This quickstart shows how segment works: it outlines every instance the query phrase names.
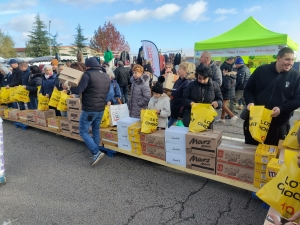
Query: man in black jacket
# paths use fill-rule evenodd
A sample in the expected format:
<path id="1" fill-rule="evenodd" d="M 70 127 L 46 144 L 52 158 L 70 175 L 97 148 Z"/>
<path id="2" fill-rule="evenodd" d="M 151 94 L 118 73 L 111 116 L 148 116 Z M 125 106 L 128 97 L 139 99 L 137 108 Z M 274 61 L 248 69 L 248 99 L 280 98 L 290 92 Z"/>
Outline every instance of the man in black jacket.
<path id="1" fill-rule="evenodd" d="M 80 128 L 79 131 L 80 135 L 89 149 L 93 155 L 93 161 L 90 166 L 92 166 L 99 162 L 102 157 L 103 159 L 104 153 L 100 150 L 103 148 L 99 146 L 100 140 L 100 136 L 99 129 L 103 114 L 106 103 L 106 95 L 109 90 L 110 84 L 110 80 L 109 75 L 103 72 L 100 65 L 94 56 L 86 60 L 86 66 L 87 70 L 83 75 L 77 87 L 71 88 L 70 90 L 72 94 L 82 94 L 82 111 L 79 124 Z M 93 139 L 88 132 L 91 125 L 92 127 Z"/>
<path id="2" fill-rule="evenodd" d="M 18 61 L 16 59 L 12 59 L 7 63 L 13 68 L 12 73 L 11 82 L 7 85 L 6 86 L 7 89 L 11 88 L 9 87 L 14 87 L 22 84 L 22 76 L 23 72 L 19 69 Z M 17 102 L 15 102 L 11 104 L 13 108 L 18 108 Z"/>
<path id="3" fill-rule="evenodd" d="M 272 120 L 266 139 L 264 143 L 277 146 L 280 139 L 284 139 L 287 134 L 288 134 L 290 126 L 289 121 L 293 113 L 293 111 L 300 107 L 300 73 L 291 67 L 294 65 L 294 54 L 293 50 L 287 47 L 283 47 L 278 53 L 276 62 L 258 67 L 251 76 L 248 81 L 244 91 L 244 98 L 247 105 L 247 109 L 250 110 L 250 106 L 257 105 L 263 105 L 268 109 L 272 110 Z M 249 119 L 244 120 L 244 127 L 245 143 L 257 145 L 259 143 L 252 138 L 248 128 L 249 126 Z M 275 84 L 271 86 L 269 85 L 274 79 L 278 79 Z M 260 93 L 266 88 L 264 95 L 260 96 Z"/>
<path id="4" fill-rule="evenodd" d="M 114 72 L 115 76 L 115 80 L 116 80 L 120 87 L 122 103 L 127 103 L 128 101 L 127 95 L 128 91 L 128 86 L 130 82 L 130 72 L 129 68 L 124 67 L 124 63 L 121 61 L 119 61 L 118 64 L 118 68 L 116 68 Z M 123 97 L 124 95 L 124 99 Z"/>
<path id="5" fill-rule="evenodd" d="M 228 57 L 223 63 L 220 67 L 220 69 L 222 73 L 223 77 L 224 75 L 224 69 L 225 71 L 228 67 L 232 68 L 230 69 L 233 70 L 234 60 L 235 60 L 234 57 Z"/>

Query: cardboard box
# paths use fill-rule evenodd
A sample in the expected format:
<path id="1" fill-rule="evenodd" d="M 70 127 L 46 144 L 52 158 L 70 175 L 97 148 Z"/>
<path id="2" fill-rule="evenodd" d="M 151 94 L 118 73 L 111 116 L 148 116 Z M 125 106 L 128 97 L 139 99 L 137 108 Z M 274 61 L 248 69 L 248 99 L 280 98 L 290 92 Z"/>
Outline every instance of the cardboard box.
<path id="1" fill-rule="evenodd" d="M 115 142 L 104 139 L 101 139 L 100 141 L 100 145 L 105 145 L 109 147 L 110 146 L 118 147 L 118 142 Z"/>
<path id="2" fill-rule="evenodd" d="M 67 114 L 68 116 L 68 120 L 71 122 L 79 122 L 81 113 L 83 111 L 79 110 L 69 110 Z"/>
<path id="3" fill-rule="evenodd" d="M 27 121 L 27 113 L 31 113 L 35 111 L 33 110 L 21 110 L 19 114 L 19 120 L 23 121 Z"/>
<path id="4" fill-rule="evenodd" d="M 266 171 L 263 171 L 256 169 L 254 171 L 254 178 L 257 178 L 258 179 L 267 181 Z"/>
<path id="5" fill-rule="evenodd" d="M 236 166 L 224 163 L 218 162 L 217 161 L 216 170 L 216 174 L 220 176 L 243 182 L 250 183 L 248 184 L 253 184 L 254 174 L 254 170 L 252 169 Z"/>
<path id="6" fill-rule="evenodd" d="M 35 112 L 30 112 L 32 113 L 27 113 L 27 123 L 32 124 L 36 124 L 36 119 Z"/>
<path id="7" fill-rule="evenodd" d="M 121 132 L 127 132 L 128 134 L 128 127 L 140 121 L 140 119 L 128 117 L 124 118 L 123 118 L 117 121 L 117 127 L 118 133 Z"/>
<path id="8" fill-rule="evenodd" d="M 178 165 L 179 166 L 186 167 L 186 155 L 181 155 L 175 154 L 168 152 L 166 152 L 166 162 L 170 164 Z"/>
<path id="9" fill-rule="evenodd" d="M 209 156 L 216 157 L 217 148 L 220 144 L 222 140 L 222 131 L 214 130 L 209 130 L 197 133 L 188 132 L 186 135 L 186 144 L 187 152 L 191 152 L 195 154 L 200 154 Z"/>
<path id="10" fill-rule="evenodd" d="M 70 122 L 70 133 L 73 135 L 78 135 L 79 137 L 79 123 L 75 122 Z"/>
<path id="11" fill-rule="evenodd" d="M 9 112 L 14 110 L 17 111 L 15 110 L 20 111 L 18 109 L 6 108 L 8 109 L 4 109 L 4 116 L 5 118 L 9 118 Z"/>
<path id="12" fill-rule="evenodd" d="M 43 111 L 39 110 L 35 110 L 36 116 L 38 118 L 45 119 L 53 117 L 57 116 L 56 115 L 55 110 L 53 109 L 48 109 L 50 110 Z"/>
<path id="13" fill-rule="evenodd" d="M 134 142 L 141 143 L 140 135 L 134 135 L 136 136 L 130 135 L 128 135 L 128 140 L 132 142 Z"/>
<path id="14" fill-rule="evenodd" d="M 48 127 L 50 130 L 59 131 L 60 131 L 60 121 L 62 117 L 51 117 L 53 118 L 49 118 L 47 119 Z"/>
<path id="15" fill-rule="evenodd" d="M 141 143 L 133 142 L 131 142 L 132 149 L 131 152 L 136 154 L 141 155 L 142 153 L 142 147 Z"/>
<path id="16" fill-rule="evenodd" d="M 130 141 L 128 136 L 128 132 L 124 131 L 120 131 L 119 133 L 118 131 L 118 140 L 129 141 Z"/>
<path id="17" fill-rule="evenodd" d="M 186 154 L 186 148 L 185 143 L 178 144 L 170 143 L 166 143 L 165 146 L 166 152 L 172 153 L 173 154 L 177 154 L 185 156 Z"/>
<path id="18" fill-rule="evenodd" d="M 0 108 L 0 116 L 4 116 L 4 111 L 5 109 L 4 108 Z"/>
<path id="19" fill-rule="evenodd" d="M 19 118 L 19 116 L 20 110 L 16 110 L 18 109 L 9 111 L 9 118 L 14 120 L 18 120 Z"/>
<path id="20" fill-rule="evenodd" d="M 297 225 L 298 220 L 297 220 L 293 222 L 288 221 L 286 218 L 282 217 L 278 211 L 271 207 L 270 207 L 265 220 L 264 225 L 274 225 L 275 223 L 273 219 L 268 215 L 272 214 L 275 215 L 277 217 L 278 221 L 280 221 L 281 224 L 292 224 Z M 287 215 L 290 217 L 291 217 L 291 215 Z"/>
<path id="21" fill-rule="evenodd" d="M 274 178 L 277 174 L 281 168 L 284 163 L 284 161 L 280 159 L 272 158 L 268 164 L 267 166 L 266 177 L 266 178 L 268 181 Z"/>
<path id="22" fill-rule="evenodd" d="M 268 181 L 267 180 L 263 180 L 258 178 L 254 178 L 254 184 L 253 182 L 254 187 L 258 188 L 262 188 Z"/>
<path id="23" fill-rule="evenodd" d="M 273 146 L 269 145 L 259 144 L 257 147 L 255 155 L 255 162 L 258 163 L 264 164 L 268 164 L 272 158 L 276 158 L 278 154 L 279 150 L 278 146 Z"/>
<path id="24" fill-rule="evenodd" d="M 36 119 L 36 124 L 41 126 L 45 127 L 49 126 L 47 124 L 47 119 L 37 118 Z"/>
<path id="25" fill-rule="evenodd" d="M 177 144 L 186 143 L 186 134 L 188 131 L 188 127 L 171 126 L 171 127 L 165 130 L 165 143 L 172 143 Z"/>
<path id="26" fill-rule="evenodd" d="M 164 148 L 160 148 L 155 146 L 147 145 L 149 144 L 142 143 L 142 153 L 145 155 L 153 157 L 158 159 L 165 160 L 166 158 L 166 153 Z"/>
<path id="27" fill-rule="evenodd" d="M 191 153 L 186 153 L 186 167 L 190 169 L 195 170 L 202 172 L 211 174 L 215 174 L 216 172 L 216 159 L 217 158 L 213 157 L 202 155 Z"/>
<path id="28" fill-rule="evenodd" d="M 234 165 L 253 169 L 255 164 L 255 158 L 256 146 L 250 145 L 245 144 L 241 142 L 231 141 L 222 141 L 222 142 L 217 149 L 217 161 L 220 162 Z"/>
<path id="29" fill-rule="evenodd" d="M 114 144 L 118 144 L 118 134 L 116 129 L 112 127 L 108 127 L 110 128 L 101 128 L 100 131 L 100 138 L 103 140 L 110 141 L 114 143 Z"/>
<path id="30" fill-rule="evenodd" d="M 139 122 L 141 121 L 137 122 L 128 127 L 128 135 L 133 136 L 140 136 L 141 132 L 141 122 Z"/>
<path id="31" fill-rule="evenodd" d="M 266 169 L 267 165 L 265 164 L 255 163 L 255 167 L 254 168 L 255 170 L 259 170 L 263 172 L 266 172 Z"/>
<path id="32" fill-rule="evenodd" d="M 67 99 L 67 106 L 68 110 L 81 110 L 82 108 L 81 102 L 80 98 L 71 98 Z"/>
<path id="33" fill-rule="evenodd" d="M 65 118 L 61 118 L 60 122 L 59 120 L 60 126 L 60 132 L 68 134 L 70 134 L 70 123 L 67 118 L 63 117 Z"/>
<path id="34" fill-rule="evenodd" d="M 58 77 L 61 82 L 64 83 L 65 81 L 69 81 L 68 82 L 71 87 L 77 87 L 79 82 L 80 82 L 81 78 L 82 78 L 83 72 L 78 70 L 67 67 L 64 67 L 64 68 L 60 73 L 59 77 Z"/>
<path id="35" fill-rule="evenodd" d="M 149 145 L 156 146 L 161 148 L 165 148 L 165 132 L 164 130 L 155 131 L 155 132 L 151 134 L 143 134 L 143 132 L 140 136 L 141 142 L 145 143 Z"/>
<path id="36" fill-rule="evenodd" d="M 119 139 L 118 142 L 118 148 L 129 151 L 131 151 L 132 147 L 131 146 L 131 141 L 130 143 L 127 139 L 126 141 L 122 140 Z"/>
<path id="37" fill-rule="evenodd" d="M 179 77 L 178 75 L 172 73 L 169 73 L 165 74 L 165 82 L 163 84 L 163 88 L 165 88 L 171 90 L 172 90 L 172 89 L 174 85 L 174 84 Z"/>

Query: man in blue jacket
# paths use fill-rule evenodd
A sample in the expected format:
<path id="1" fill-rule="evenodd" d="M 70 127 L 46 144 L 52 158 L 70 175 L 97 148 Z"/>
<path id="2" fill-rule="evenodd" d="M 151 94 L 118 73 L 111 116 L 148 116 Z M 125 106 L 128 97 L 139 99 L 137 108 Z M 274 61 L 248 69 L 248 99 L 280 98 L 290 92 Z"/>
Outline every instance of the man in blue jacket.
<path id="1" fill-rule="evenodd" d="M 99 129 L 103 114 L 106 103 L 106 96 L 109 90 L 110 84 L 110 79 L 109 75 L 103 72 L 101 67 L 96 58 L 92 57 L 86 60 L 86 67 L 87 69 L 83 75 L 77 87 L 71 88 L 70 91 L 73 94 L 82 94 L 82 112 L 80 118 L 79 126 L 80 126 L 79 131 L 80 135 L 89 149 L 93 155 L 93 161 L 90 166 L 96 165 L 104 156 L 104 154 L 101 150 L 102 147 L 99 146 L 100 140 L 100 136 Z M 90 126 L 92 126 L 93 137 L 90 136 L 88 131 Z"/>
<path id="2" fill-rule="evenodd" d="M 22 85 L 28 86 L 26 85 L 28 85 L 29 77 L 31 73 L 30 69 L 27 62 L 22 62 L 20 63 L 19 64 L 19 68 L 21 72 L 22 70 Z M 25 104 L 22 102 L 18 102 L 20 109 L 21 110 L 25 110 Z"/>

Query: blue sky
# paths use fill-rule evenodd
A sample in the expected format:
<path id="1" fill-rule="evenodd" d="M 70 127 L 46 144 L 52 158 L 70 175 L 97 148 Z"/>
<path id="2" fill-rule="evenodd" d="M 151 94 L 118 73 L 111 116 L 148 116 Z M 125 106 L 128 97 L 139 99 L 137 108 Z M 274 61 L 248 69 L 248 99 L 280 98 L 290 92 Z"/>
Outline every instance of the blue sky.
<path id="1" fill-rule="evenodd" d="M 32 30 L 32 25 L 35 15 L 39 13 L 47 27 L 51 19 L 51 33 L 55 34 L 57 31 L 59 36 L 58 41 L 64 45 L 70 45 L 73 41 L 76 33 L 75 29 L 79 23 L 84 30 L 85 37 L 92 37 L 96 29 L 107 21 L 113 22 L 118 30 L 124 35 L 130 46 L 131 52 L 136 53 L 141 45 L 141 40 L 149 40 L 155 43 L 159 49 L 181 49 L 188 55 L 193 55 L 193 47 L 195 42 L 211 38 L 227 31 L 242 22 L 250 16 L 252 16 L 269 29 L 276 32 L 289 34 L 292 39 L 300 44 L 300 0 L 254 0 L 250 1 L 238 0 L 194 0 L 78 0 L 0 0 L 0 29 L 8 33 L 13 37 L 16 47 L 24 47 L 27 39 L 28 32 Z"/>

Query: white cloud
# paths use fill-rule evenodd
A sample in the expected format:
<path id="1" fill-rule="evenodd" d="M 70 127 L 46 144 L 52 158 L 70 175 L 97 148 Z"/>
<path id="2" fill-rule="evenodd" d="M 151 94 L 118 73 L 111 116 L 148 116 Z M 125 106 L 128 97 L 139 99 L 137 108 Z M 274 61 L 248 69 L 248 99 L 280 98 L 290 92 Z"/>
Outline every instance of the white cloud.
<path id="1" fill-rule="evenodd" d="M 21 10 L 3 10 L 5 11 L 0 10 L 0 15 L 16 14 L 17 14 L 21 12 Z"/>
<path id="2" fill-rule="evenodd" d="M 29 8 L 34 7 L 38 4 L 38 0 L 12 0 L 6 3 L 0 3 L 0 15 L 11 14 L 19 13 L 23 10 Z"/>
<path id="3" fill-rule="evenodd" d="M 225 9 L 219 8 L 215 10 L 214 13 L 217 14 L 223 15 L 226 14 L 237 14 L 237 10 L 235 8 L 229 9 Z"/>
<path id="4" fill-rule="evenodd" d="M 6 23 L 5 26 L 6 27 L 15 31 L 20 32 L 26 32 L 30 31 L 35 20 L 36 14 L 26 14 L 19 16 L 15 17 Z"/>
<path id="5" fill-rule="evenodd" d="M 128 12 L 115 14 L 113 17 L 109 18 L 111 21 L 116 23 L 123 24 L 128 24 L 136 22 L 140 22 L 144 20 L 153 18 L 156 19 L 163 19 L 171 16 L 180 10 L 180 7 L 175 4 L 166 4 L 153 10 L 147 9 L 136 10 L 132 10 Z"/>
<path id="6" fill-rule="evenodd" d="M 261 10 L 261 6 L 252 6 L 254 7 L 244 9 L 244 12 L 249 13 L 249 14 L 254 12 L 257 11 Z"/>
<path id="7" fill-rule="evenodd" d="M 218 17 L 214 20 L 217 22 L 219 22 L 224 20 L 228 17 L 226 16 L 222 16 Z"/>
<path id="8" fill-rule="evenodd" d="M 84 0 L 86 1 L 78 0 L 58 0 L 56 1 L 68 4 L 77 5 L 82 4 L 80 5 L 84 4 L 86 7 L 87 3 L 95 4 L 106 3 L 108 3 L 109 4 L 115 2 L 120 1 L 122 0 Z M 139 4 L 145 1 L 143 0 L 127 0 L 125 1 L 136 3 L 134 4 Z"/>
<path id="9" fill-rule="evenodd" d="M 182 14 L 182 19 L 189 22 L 196 21 L 202 21 L 210 19 L 206 17 L 205 18 L 204 14 L 207 10 L 207 2 L 201 0 L 191 4 L 187 4 L 189 5 L 185 8 L 183 13 Z"/>

